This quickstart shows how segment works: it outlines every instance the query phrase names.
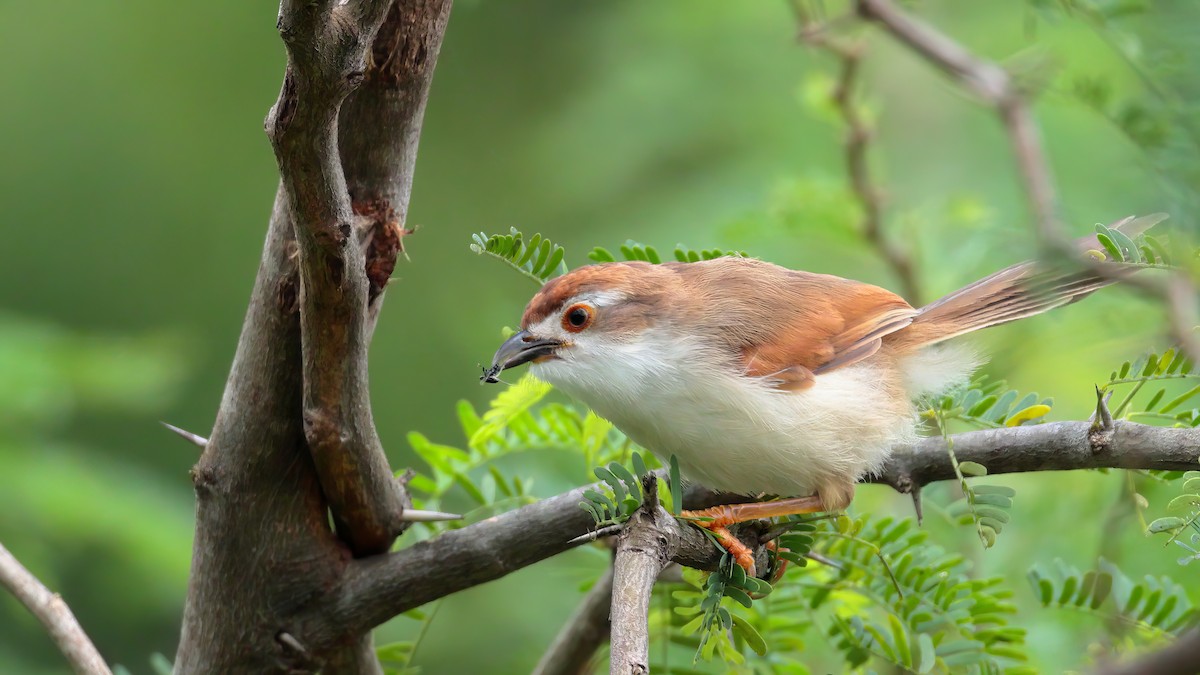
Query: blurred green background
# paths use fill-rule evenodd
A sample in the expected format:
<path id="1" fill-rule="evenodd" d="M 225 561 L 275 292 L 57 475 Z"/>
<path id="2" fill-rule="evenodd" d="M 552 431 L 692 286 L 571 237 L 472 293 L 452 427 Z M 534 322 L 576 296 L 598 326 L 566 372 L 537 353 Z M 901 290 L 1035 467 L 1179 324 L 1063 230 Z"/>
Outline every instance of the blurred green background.
<path id="1" fill-rule="evenodd" d="M 5 244 L 0 245 L 0 541 L 68 601 L 107 659 L 147 673 L 151 653 L 174 654 L 190 556 L 193 498 L 187 474 L 197 454 L 156 424 L 164 419 L 206 436 L 220 398 L 260 251 L 278 176 L 261 121 L 277 94 L 284 61 L 272 3 L 220 0 L 186 5 L 128 0 L 118 3 L 0 3 L 0 201 Z M 898 286 L 857 233 L 843 182 L 841 130 L 823 102 L 835 64 L 796 43 L 794 20 L 785 2 L 521 2 L 460 1 L 453 13 L 428 106 L 406 243 L 411 260 L 399 265 L 373 345 L 372 377 L 375 417 L 395 468 L 413 463 L 404 433 L 416 428 L 437 442 L 459 443 L 453 404 L 463 397 L 481 406 L 496 390 L 477 386 L 478 369 L 534 290 L 527 280 L 467 250 L 472 231 L 537 230 L 567 246 L 569 264 L 582 264 L 591 246 L 616 247 L 629 237 L 654 246 L 734 247 L 786 265 Z M 888 232 L 916 252 L 926 301 L 1035 251 L 1006 139 L 993 116 L 881 35 L 868 30 L 867 95 L 879 132 L 874 167 L 887 193 Z M 1078 234 L 1135 212 L 1170 211 L 1177 226 L 1192 227 L 1186 165 L 1167 151 L 1148 156 L 1114 124 L 1070 93 L 1078 78 L 1102 78 L 1117 99 L 1140 100 L 1147 86 L 1114 49 L 1113 35 L 1012 2 L 930 1 L 918 10 L 982 54 L 1048 81 L 1037 108 L 1066 214 Z M 1029 564 L 1059 557 L 1086 569 L 1102 551 L 1132 575 L 1167 573 L 1200 589 L 1195 569 L 1176 567 L 1172 552 L 1146 542 L 1136 518 L 1122 509 L 1123 476 L 1084 473 L 1006 478 L 1019 489 L 1015 515 L 995 550 L 981 552 L 974 531 L 928 519 L 935 540 L 1012 579 L 1039 665 L 1048 673 L 1078 665 L 1101 630 L 1095 618 L 1039 609 L 1023 579 Z M 598 550 L 580 550 L 443 601 L 414 661 L 431 673 L 528 671 L 606 559 Z M 989 369 L 1018 388 L 1056 396 L 1055 420 L 1086 417 L 1095 383 L 1144 348 L 1165 346 L 1161 309 L 1128 291 L 1114 290 L 1051 315 L 989 332 L 977 341 L 994 356 Z M 1153 14 L 1123 19 L 1116 45 L 1144 56 L 1182 99 L 1198 94 L 1196 5 L 1164 2 Z M 59 673 L 67 670 L 38 625 L 11 598 L 0 594 L 0 673 Z M 537 493 L 548 495 L 585 480 L 584 467 L 530 456 L 516 471 L 538 477 Z M 906 500 L 868 486 L 854 508 L 911 513 Z M 382 629 L 379 642 L 413 634 L 416 623 L 401 618 Z M 1146 486 L 1153 513 L 1171 492 Z"/>

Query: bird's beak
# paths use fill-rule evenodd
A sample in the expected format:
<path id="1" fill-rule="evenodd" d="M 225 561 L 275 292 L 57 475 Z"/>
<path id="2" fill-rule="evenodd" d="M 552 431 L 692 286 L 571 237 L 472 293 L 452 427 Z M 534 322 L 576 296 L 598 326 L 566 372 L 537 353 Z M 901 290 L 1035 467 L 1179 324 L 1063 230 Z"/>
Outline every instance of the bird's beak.
<path id="1" fill-rule="evenodd" d="M 492 364 L 480 378 L 483 382 L 492 383 L 499 382 L 498 375 L 503 370 L 523 364 L 541 357 L 551 356 L 557 348 L 564 344 L 559 340 L 538 338 L 523 329 L 513 335 L 501 345 L 494 355 Z"/>

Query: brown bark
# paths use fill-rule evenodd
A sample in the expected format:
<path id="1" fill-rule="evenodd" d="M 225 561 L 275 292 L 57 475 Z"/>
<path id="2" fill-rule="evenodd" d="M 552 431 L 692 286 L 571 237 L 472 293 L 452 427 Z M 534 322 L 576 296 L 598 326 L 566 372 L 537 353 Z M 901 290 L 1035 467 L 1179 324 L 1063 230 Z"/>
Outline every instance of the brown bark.
<path id="1" fill-rule="evenodd" d="M 211 437 L 192 475 L 197 497 L 196 529 L 191 576 L 176 664 L 176 672 L 379 672 L 370 649 L 369 626 L 338 624 L 323 611 L 353 557 L 386 551 L 402 527 L 403 489 L 394 479 L 371 421 L 366 375 L 367 349 L 384 288 L 398 253 L 426 96 L 451 5 L 449 0 L 368 0 L 301 2 L 283 0 L 278 27 L 290 54 L 282 91 L 266 122 L 283 177 L 239 344 Z M 342 161 L 338 146 L 354 149 L 352 160 Z M 328 527 L 331 512 L 338 530 Z"/>

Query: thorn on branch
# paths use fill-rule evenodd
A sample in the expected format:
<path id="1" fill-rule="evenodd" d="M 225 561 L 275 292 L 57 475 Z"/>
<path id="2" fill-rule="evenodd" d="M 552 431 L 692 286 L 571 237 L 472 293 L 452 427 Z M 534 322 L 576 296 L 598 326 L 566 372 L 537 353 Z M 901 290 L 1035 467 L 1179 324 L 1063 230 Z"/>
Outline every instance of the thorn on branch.
<path id="1" fill-rule="evenodd" d="M 404 509 L 400 516 L 399 520 L 406 522 L 427 522 L 446 521 L 461 520 L 463 515 L 444 512 L 426 510 L 410 509 Z"/>
<path id="2" fill-rule="evenodd" d="M 1089 444 L 1094 454 L 1105 451 L 1111 442 L 1115 427 L 1113 418 L 1108 406 L 1108 402 L 1113 392 L 1106 392 L 1097 385 L 1095 389 L 1097 398 L 1096 410 L 1092 417 L 1088 436 Z"/>
<path id="3" fill-rule="evenodd" d="M 595 541 L 601 538 L 619 534 L 624 526 L 622 523 L 618 523 L 596 529 L 574 538 L 568 541 L 568 545 L 572 546 Z"/>
<path id="4" fill-rule="evenodd" d="M 923 521 L 923 509 L 921 485 L 914 485 L 910 492 L 910 495 L 912 499 L 914 510 L 918 525 L 921 525 Z"/>
<path id="5" fill-rule="evenodd" d="M 289 633 L 285 631 L 280 631 L 276 637 L 277 641 L 286 648 L 307 659 L 309 658 L 309 652 L 299 640 Z"/>
<path id="6" fill-rule="evenodd" d="M 197 434 L 187 431 L 164 421 L 159 421 L 162 426 L 190 443 L 203 450 L 207 447 L 208 439 Z"/>

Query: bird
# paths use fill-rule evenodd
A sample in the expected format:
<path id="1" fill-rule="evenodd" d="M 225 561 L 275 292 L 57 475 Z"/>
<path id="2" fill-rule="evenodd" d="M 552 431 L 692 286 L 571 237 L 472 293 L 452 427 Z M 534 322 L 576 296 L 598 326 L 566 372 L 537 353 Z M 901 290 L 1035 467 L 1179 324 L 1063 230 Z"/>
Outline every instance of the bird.
<path id="1" fill-rule="evenodd" d="M 665 462 L 674 454 L 684 477 L 721 493 L 781 497 L 772 501 L 722 505 L 681 515 L 712 532 L 748 573 L 755 574 L 752 552 L 729 533 L 728 526 L 748 520 L 806 513 L 843 511 L 850 503 L 859 479 L 882 470 L 893 449 L 917 439 L 918 421 L 914 401 L 965 383 L 983 360 L 972 346 L 947 341 L 975 331 L 1039 314 L 1073 302 L 1134 270 L 1111 261 L 1088 266 L 1025 262 L 1008 267 L 917 309 L 886 288 L 837 276 L 794 270 L 750 257 L 728 256 L 688 263 L 610 262 L 580 267 L 546 282 L 527 304 L 518 330 L 499 347 L 482 379 L 494 383 L 502 370 L 529 363 L 532 374 L 592 409 Z M 1122 232 L 1133 238 L 1162 218 L 1146 217 L 1118 222 Z M 1094 235 L 1075 242 L 1080 252 L 1104 250 Z"/>

